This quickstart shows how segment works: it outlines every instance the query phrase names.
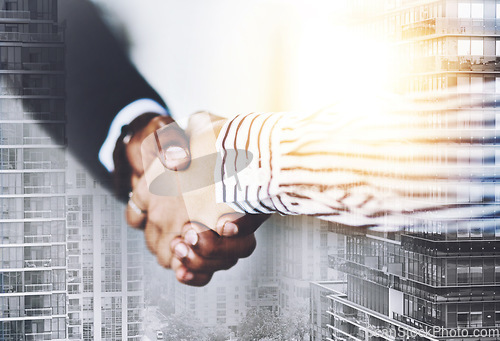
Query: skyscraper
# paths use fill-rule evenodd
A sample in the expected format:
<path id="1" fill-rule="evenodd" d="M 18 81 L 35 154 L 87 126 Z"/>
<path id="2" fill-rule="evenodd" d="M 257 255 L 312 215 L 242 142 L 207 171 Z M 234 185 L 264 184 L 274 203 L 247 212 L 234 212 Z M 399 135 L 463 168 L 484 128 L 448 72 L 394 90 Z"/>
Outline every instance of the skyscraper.
<path id="1" fill-rule="evenodd" d="M 142 322 L 144 303 L 143 275 L 145 244 L 140 231 L 134 230 L 127 226 L 124 215 L 124 206 L 96 181 L 76 160 L 68 157 L 67 180 L 67 231 L 68 259 L 67 285 L 68 295 L 68 338 L 79 340 L 139 340 L 142 336 Z"/>
<path id="2" fill-rule="evenodd" d="M 58 20 L 58 0 L 20 1 L 0 1 L 0 267 L 0 340 L 137 340 L 142 337 L 143 283 L 143 253 L 145 248 L 141 233 L 127 228 L 123 213 L 125 207 L 95 181 L 83 167 L 67 153 L 66 124 L 73 114 L 65 111 L 64 66 L 64 49 L 63 36 Z"/>
<path id="3" fill-rule="evenodd" d="M 0 240 L 0 340 L 66 340 L 66 268 L 65 164 L 64 59 L 64 45 L 57 18 L 57 0 L 41 0 L 37 1 L 1 1 L 0 6 Z"/>
<path id="4" fill-rule="evenodd" d="M 326 296 L 330 302 L 328 313 L 331 317 L 325 327 L 329 339 L 338 340 L 371 339 L 406 339 L 412 336 L 422 340 L 500 340 L 500 258 L 498 254 L 500 233 L 498 217 L 493 216 L 478 220 L 472 219 L 465 224 L 441 223 L 429 221 L 424 229 L 406 229 L 403 234 L 379 233 L 345 233 L 345 253 L 330 256 L 331 266 L 347 273 L 346 291 L 341 293 L 332 289 Z M 469 125 L 463 128 L 467 131 L 483 132 L 500 129 L 500 115 L 498 109 L 500 50 L 500 2 L 492 0 L 476 1 L 448 0 L 419 1 L 353 1 L 354 12 L 364 18 L 365 24 L 393 41 L 401 64 L 396 84 L 405 93 L 428 92 L 452 92 L 458 100 L 448 111 L 436 110 L 429 115 L 432 128 L 446 127 L 446 115 L 464 115 Z M 477 200 L 499 205 L 500 193 L 494 179 L 484 178 L 490 185 L 479 190 L 471 184 L 469 191 L 458 198 L 461 202 Z M 500 152 L 490 145 L 477 149 L 478 155 L 461 155 L 497 169 L 500 164 Z"/>

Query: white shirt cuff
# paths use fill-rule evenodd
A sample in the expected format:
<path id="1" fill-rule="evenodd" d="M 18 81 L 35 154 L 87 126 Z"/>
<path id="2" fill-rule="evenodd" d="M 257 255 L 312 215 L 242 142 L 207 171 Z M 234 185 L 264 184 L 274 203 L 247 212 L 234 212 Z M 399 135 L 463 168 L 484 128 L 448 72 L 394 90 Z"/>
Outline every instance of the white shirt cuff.
<path id="1" fill-rule="evenodd" d="M 100 161 L 109 172 L 113 172 L 115 167 L 113 159 L 113 152 L 117 141 L 120 136 L 122 127 L 128 124 L 141 115 L 145 113 L 156 113 L 160 115 L 168 115 L 166 108 L 165 108 L 155 101 L 151 99 L 139 99 L 129 104 L 119 111 L 111 123 L 106 139 L 101 147 L 98 155 Z"/>

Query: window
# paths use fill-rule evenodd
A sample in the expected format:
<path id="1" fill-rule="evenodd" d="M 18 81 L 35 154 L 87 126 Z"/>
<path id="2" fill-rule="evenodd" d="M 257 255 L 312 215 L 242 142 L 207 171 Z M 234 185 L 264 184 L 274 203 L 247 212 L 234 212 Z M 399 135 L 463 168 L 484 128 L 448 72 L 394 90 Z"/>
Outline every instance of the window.
<path id="1" fill-rule="evenodd" d="M 457 275 L 458 283 L 468 283 L 469 272 L 469 268 L 465 266 L 458 266 L 457 269 Z"/>
<path id="2" fill-rule="evenodd" d="M 459 39 L 458 42 L 458 55 L 461 56 L 466 55 L 470 55 L 471 53 L 470 43 L 470 39 Z"/>
<path id="3" fill-rule="evenodd" d="M 84 172 L 80 171 L 76 173 L 76 188 L 85 188 L 86 186 L 86 175 Z"/>
<path id="4" fill-rule="evenodd" d="M 461 2 L 459 3 L 458 4 L 458 18 L 470 18 L 471 16 L 471 4 L 467 2 Z"/>
<path id="5" fill-rule="evenodd" d="M 459 327 L 464 327 L 468 326 L 469 322 L 469 314 L 467 313 L 458 313 L 457 316 L 457 323 Z"/>
<path id="6" fill-rule="evenodd" d="M 484 12 L 483 4 L 481 3 L 472 3 L 471 6 L 471 17 L 474 18 L 483 18 Z"/>
<path id="7" fill-rule="evenodd" d="M 496 40 L 496 56 L 500 56 L 500 40 Z"/>
<path id="8" fill-rule="evenodd" d="M 482 313 L 480 312 L 472 312 L 470 315 L 470 319 L 471 327 L 482 327 Z"/>
<path id="9" fill-rule="evenodd" d="M 472 76 L 471 79 L 471 92 L 478 93 L 482 93 L 483 91 L 483 78 L 481 77 L 476 77 Z"/>
<path id="10" fill-rule="evenodd" d="M 471 41 L 471 46 L 470 51 L 471 49 L 471 55 L 483 55 L 483 40 L 481 39 L 474 39 L 472 40 Z"/>
<path id="11" fill-rule="evenodd" d="M 475 3 L 465 2 L 462 2 L 458 3 L 458 18 L 467 19 L 472 18 L 476 19 L 483 18 L 484 14 L 484 5 L 481 3 Z M 497 8 L 498 10 L 498 5 Z"/>
<path id="12" fill-rule="evenodd" d="M 500 18 L 500 4 L 497 4 L 496 7 L 496 18 Z"/>
<path id="13" fill-rule="evenodd" d="M 500 94 L 500 77 L 496 77 L 495 80 L 495 92 L 498 94 Z M 498 125 L 498 122 L 497 123 Z"/>

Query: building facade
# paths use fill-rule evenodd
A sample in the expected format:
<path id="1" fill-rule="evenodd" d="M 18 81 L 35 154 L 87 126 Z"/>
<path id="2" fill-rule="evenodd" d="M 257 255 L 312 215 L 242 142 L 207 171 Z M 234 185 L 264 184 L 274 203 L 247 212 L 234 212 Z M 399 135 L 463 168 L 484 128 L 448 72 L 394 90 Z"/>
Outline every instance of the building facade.
<path id="1" fill-rule="evenodd" d="M 63 340 L 67 338 L 66 327 L 66 269 L 65 164 L 64 54 L 63 38 L 57 19 L 57 2 L 53 0 L 34 1 L 1 1 L 0 6 L 0 233 L 0 340 Z"/>
<path id="2" fill-rule="evenodd" d="M 400 234 L 388 233 L 345 233 L 345 253 L 330 256 L 330 266 L 346 273 L 346 290 L 342 293 L 334 292 L 325 295 L 331 303 L 327 311 L 331 317 L 324 330 L 330 330 L 320 340 L 382 340 L 404 340 L 412 337 L 423 340 L 439 339 L 448 340 L 500 340 L 500 257 L 498 252 L 500 245 L 500 224 L 496 215 L 460 224 L 428 221 L 424 229 L 409 228 Z M 458 127 L 470 131 L 483 132 L 500 129 L 500 115 L 497 108 L 500 88 L 500 2 L 492 0 L 476 1 L 447 0 L 433 1 L 402 1 L 358 1 L 353 4 L 353 14 L 361 16 L 372 31 L 392 40 L 399 65 L 394 65 L 399 74 L 394 83 L 398 90 L 408 94 L 429 92 L 453 94 L 457 100 L 453 107 L 431 113 L 430 128 L 446 127 L 446 115 L 464 115 L 468 127 Z M 497 205 L 500 200 L 500 190 L 494 178 L 484 178 L 490 185 L 480 190 L 471 185 L 468 193 L 462 193 L 458 200 L 462 202 L 477 200 Z M 500 153 L 492 145 L 479 148 L 478 155 L 460 155 L 497 169 L 500 164 Z"/>
<path id="3" fill-rule="evenodd" d="M 105 190 L 67 152 L 66 123 L 71 120 L 71 113 L 65 111 L 64 66 L 65 51 L 61 27 L 58 21 L 58 0 L 8 1 L 0 1 L 0 287 L 0 340 L 139 340 L 142 336 L 142 320 L 144 305 L 143 270 L 144 242 L 141 232 L 128 228 L 123 214 L 124 206 Z"/>
<path id="4" fill-rule="evenodd" d="M 68 338 L 78 340 L 140 340 L 143 334 L 142 326 L 144 305 L 144 262 L 145 244 L 141 231 L 134 230 L 127 226 L 123 212 L 125 207 L 95 180 L 77 161 L 68 157 L 67 180 L 67 233 L 68 263 L 67 282 L 68 304 Z"/>

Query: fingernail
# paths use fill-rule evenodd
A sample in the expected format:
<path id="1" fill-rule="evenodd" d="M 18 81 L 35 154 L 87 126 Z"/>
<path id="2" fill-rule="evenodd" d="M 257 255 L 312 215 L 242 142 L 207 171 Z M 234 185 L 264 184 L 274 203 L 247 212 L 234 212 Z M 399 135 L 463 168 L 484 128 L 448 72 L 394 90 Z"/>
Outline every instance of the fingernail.
<path id="1" fill-rule="evenodd" d="M 197 244 L 198 240 L 198 234 L 193 230 L 191 229 L 187 231 L 184 236 L 184 241 L 189 244 L 194 246 L 195 245 Z"/>
<path id="2" fill-rule="evenodd" d="M 189 281 L 193 279 L 194 278 L 194 274 L 191 272 L 186 271 L 183 277 L 184 282 L 185 281 Z"/>
<path id="3" fill-rule="evenodd" d="M 165 157 L 167 161 L 183 160 L 187 158 L 188 156 L 186 150 L 181 147 L 177 146 L 171 146 L 166 149 L 165 153 Z"/>
<path id="4" fill-rule="evenodd" d="M 186 245 L 182 243 L 180 243 L 176 245 L 174 251 L 177 257 L 183 259 L 181 258 L 185 258 L 188 254 L 188 249 Z"/>
<path id="5" fill-rule="evenodd" d="M 223 227 L 222 234 L 222 235 L 227 237 L 234 236 L 238 233 L 238 229 L 237 225 L 231 222 L 226 222 Z"/>

